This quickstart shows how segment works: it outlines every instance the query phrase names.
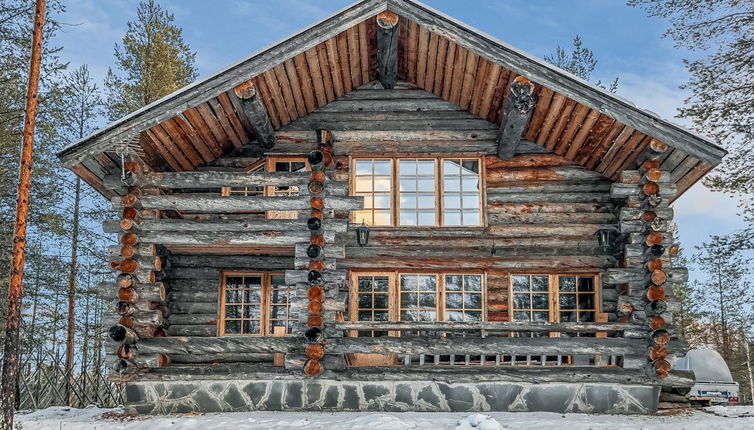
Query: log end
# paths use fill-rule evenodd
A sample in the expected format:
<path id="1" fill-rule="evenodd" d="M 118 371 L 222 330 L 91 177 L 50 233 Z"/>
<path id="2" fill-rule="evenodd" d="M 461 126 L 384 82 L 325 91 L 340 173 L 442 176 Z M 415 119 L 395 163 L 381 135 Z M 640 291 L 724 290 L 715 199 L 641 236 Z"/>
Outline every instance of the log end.
<path id="1" fill-rule="evenodd" d="M 377 15 L 376 19 L 378 26 L 384 29 L 389 29 L 393 28 L 397 24 L 399 20 L 399 16 L 393 12 L 386 10 Z"/>

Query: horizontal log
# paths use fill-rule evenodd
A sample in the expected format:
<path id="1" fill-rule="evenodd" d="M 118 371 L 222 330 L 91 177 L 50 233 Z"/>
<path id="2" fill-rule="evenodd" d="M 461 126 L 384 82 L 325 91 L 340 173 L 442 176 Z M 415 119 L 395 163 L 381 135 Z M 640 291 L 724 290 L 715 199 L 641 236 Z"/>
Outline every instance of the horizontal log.
<path id="1" fill-rule="evenodd" d="M 626 184 L 637 184 L 642 183 L 644 178 L 645 174 L 637 170 L 625 170 L 620 172 L 620 178 L 619 182 Z M 662 171 L 659 178 L 654 178 L 654 182 L 662 184 L 666 184 L 671 182 L 671 178 L 670 173 L 666 171 Z"/>
<path id="2" fill-rule="evenodd" d="M 129 184 L 134 187 L 155 187 L 173 189 L 192 189 L 230 187 L 278 186 L 302 186 L 307 184 L 310 176 L 308 172 L 273 172 L 259 171 L 239 172 L 217 171 L 189 171 L 185 172 L 149 172 L 132 175 Z M 120 181 L 120 175 L 106 175 L 104 181 L 106 189 L 116 189 L 117 184 L 123 185 Z"/>
<path id="3" fill-rule="evenodd" d="M 538 355 L 624 355 L 644 351 L 646 344 L 645 339 L 579 337 L 541 338 L 518 337 L 454 338 L 436 339 L 432 338 L 407 336 L 398 338 L 329 338 L 324 346 L 327 353 L 335 354 L 358 353 L 451 355 L 452 354 L 491 355 L 495 354 Z M 244 353 L 277 352 L 283 353 L 302 348 L 305 341 L 297 337 L 233 337 L 229 336 L 208 338 L 175 336 L 144 339 L 138 344 L 141 352 L 157 352 L 169 354 L 209 354 L 225 352 Z"/>
<path id="4" fill-rule="evenodd" d="M 198 336 L 213 337 L 218 335 L 218 329 L 216 326 L 208 325 L 187 325 L 171 324 L 166 331 L 169 336 Z"/>
<path id="5" fill-rule="evenodd" d="M 217 315 L 218 309 L 218 302 L 216 300 L 212 302 L 172 302 L 168 304 L 172 314 L 206 314 L 213 313 Z"/>
<path id="6" fill-rule="evenodd" d="M 168 322 L 172 325 L 217 325 L 218 315 L 215 311 L 214 313 L 205 313 L 183 314 L 173 314 L 168 318 Z"/>
<path id="7" fill-rule="evenodd" d="M 640 186 L 633 184 L 629 184 L 613 183 L 610 190 L 610 196 L 615 199 L 622 199 L 630 197 L 638 197 L 643 196 L 642 191 Z M 659 187 L 659 195 L 665 198 L 672 198 L 677 192 L 676 186 L 671 184 L 664 184 Z"/>
<path id="8" fill-rule="evenodd" d="M 308 283 L 307 275 L 309 271 L 307 270 L 286 270 L 285 275 L 285 279 L 286 285 L 293 285 L 301 283 Z M 347 279 L 346 272 L 345 270 L 326 270 L 323 274 L 324 283 L 345 283 Z"/>
<path id="9" fill-rule="evenodd" d="M 620 221 L 640 220 L 645 212 L 645 210 L 637 208 L 632 208 L 624 207 L 620 209 L 618 217 Z M 658 209 L 653 210 L 655 211 L 657 217 L 668 221 L 672 220 L 674 214 L 672 208 L 662 208 Z"/>
<path id="10" fill-rule="evenodd" d="M 607 276 L 604 282 L 611 284 L 618 284 L 634 282 L 646 282 L 646 271 L 642 268 L 638 269 L 624 268 L 607 268 Z M 665 270 L 667 277 L 667 281 L 672 282 L 686 282 L 688 279 L 688 270 L 684 268 L 673 267 Z"/>
<path id="11" fill-rule="evenodd" d="M 144 300 L 161 302 L 165 300 L 167 295 L 167 286 L 162 282 L 158 282 L 154 283 L 139 283 L 133 284 L 128 288 L 133 288 L 134 292 L 139 299 L 130 301 Z M 114 299 L 119 297 L 119 290 L 121 289 L 116 282 L 100 282 L 96 288 L 98 296 L 107 299 Z"/>
<path id="12" fill-rule="evenodd" d="M 214 276 L 220 271 L 212 269 L 220 269 L 228 271 L 233 270 L 267 269 L 284 268 L 290 268 L 293 263 L 293 257 L 281 255 L 223 255 L 201 254 L 174 254 L 170 256 L 171 265 L 170 274 L 177 273 L 187 270 L 191 270 L 194 274 L 196 269 L 205 270 L 213 276 Z"/>
<path id="13" fill-rule="evenodd" d="M 571 333 L 594 333 L 603 331 L 620 332 L 636 330 L 634 325 L 623 323 L 547 323 L 525 322 L 450 322 L 443 321 L 439 322 L 344 322 L 335 324 L 331 329 L 336 330 L 399 330 L 422 331 L 450 332 L 457 331 L 469 331 L 473 332 L 481 330 L 503 332 L 548 332 Z"/>
<path id="14" fill-rule="evenodd" d="M 217 363 L 249 363 L 272 362 L 274 358 L 274 354 L 268 353 L 219 353 L 217 354 L 206 354 L 202 355 L 194 354 L 171 354 L 170 359 L 174 365 L 204 363 L 210 364 Z"/>
<path id="15" fill-rule="evenodd" d="M 285 220 L 266 219 L 262 220 L 202 220 L 180 219 L 157 219 L 143 221 L 139 226 L 143 232 L 162 232 L 166 231 L 177 232 L 242 232 L 275 231 L 285 232 L 298 230 L 305 231 L 306 227 L 305 222 L 297 219 Z M 348 220 L 342 219 L 327 219 L 325 227 L 327 231 L 338 232 L 346 232 L 348 225 Z"/>
<path id="16" fill-rule="evenodd" d="M 488 188 L 487 193 L 487 203 L 531 203 L 533 200 L 537 202 L 562 203 L 609 203 L 611 200 L 609 193 L 601 192 L 560 193 L 556 192 L 544 193 L 537 193 L 535 198 L 531 193 L 513 193 L 497 192 L 498 188 Z"/>
<path id="17" fill-rule="evenodd" d="M 342 269 L 380 269 L 391 270 L 399 268 L 403 269 L 422 270 L 437 269 L 460 270 L 464 269 L 475 270 L 493 270 L 497 269 L 504 270 L 514 269 L 529 270 L 543 270 L 576 271 L 593 270 L 597 268 L 610 268 L 616 265 L 615 257 L 604 255 L 586 256 L 582 255 L 574 256 L 557 256 L 516 257 L 500 258 L 491 257 L 470 259 L 466 258 L 414 258 L 396 257 L 392 258 L 384 257 L 376 260 L 370 257 L 366 258 L 348 258 L 338 261 L 338 267 Z"/>
<path id="18" fill-rule="evenodd" d="M 547 383 L 602 383 L 628 385 L 644 385 L 668 387 L 691 387 L 695 384 L 693 372 L 673 370 L 666 379 L 658 379 L 647 375 L 643 370 L 614 367 L 574 366 L 554 367 L 496 366 L 484 367 L 454 366 L 391 366 L 388 371 L 383 367 L 351 367 L 341 371 L 333 372 L 325 369 L 319 378 L 324 380 L 383 381 L 414 381 L 441 380 L 447 383 L 507 382 L 540 384 Z M 251 365 L 247 363 L 230 363 L 211 366 L 174 366 L 157 369 L 141 376 L 141 380 L 167 381 L 185 381 L 188 375 L 193 379 L 220 380 L 301 380 L 301 370 L 288 370 L 268 365 Z"/>
<path id="19" fill-rule="evenodd" d="M 223 232 L 207 231 L 201 232 L 197 231 L 189 232 L 145 232 L 140 237 L 140 241 L 158 243 L 166 246 L 173 245 L 292 245 L 301 242 L 308 241 L 310 237 L 309 231 L 303 226 L 299 231 L 251 232 L 246 233 L 240 232 Z M 330 243 L 335 237 L 335 232 L 325 232 L 325 240 Z"/>
<path id="20" fill-rule="evenodd" d="M 143 206 L 150 209 L 173 210 L 189 212 L 212 213 L 223 213 L 286 210 L 307 210 L 311 208 L 310 198 L 305 196 L 276 196 L 272 197 L 260 196 L 223 196 L 212 194 L 188 194 L 183 194 L 148 196 L 141 196 L 140 201 Z M 355 210 L 363 208 L 364 202 L 363 197 L 357 196 L 331 196 L 324 199 L 325 208 L 337 210 Z M 121 207 L 120 198 L 112 198 L 113 207 L 117 209 Z"/>

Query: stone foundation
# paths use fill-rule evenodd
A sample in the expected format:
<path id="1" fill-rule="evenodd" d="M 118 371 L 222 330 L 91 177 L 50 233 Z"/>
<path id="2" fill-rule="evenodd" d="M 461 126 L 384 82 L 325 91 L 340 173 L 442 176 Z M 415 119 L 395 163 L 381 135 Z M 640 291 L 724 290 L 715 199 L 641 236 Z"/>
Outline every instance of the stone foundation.
<path id="1" fill-rule="evenodd" d="M 320 379 L 302 380 L 231 380 L 149 381 L 128 383 L 126 387 L 126 408 L 128 413 L 161 414 L 196 412 L 233 412 L 263 410 L 309 411 L 420 411 L 427 412 L 534 411 L 623 414 L 647 414 L 657 412 L 660 388 L 646 385 L 626 385 L 591 383 L 552 383 L 538 384 L 507 382 L 454 383 L 427 381 L 393 382 L 367 382 Z"/>

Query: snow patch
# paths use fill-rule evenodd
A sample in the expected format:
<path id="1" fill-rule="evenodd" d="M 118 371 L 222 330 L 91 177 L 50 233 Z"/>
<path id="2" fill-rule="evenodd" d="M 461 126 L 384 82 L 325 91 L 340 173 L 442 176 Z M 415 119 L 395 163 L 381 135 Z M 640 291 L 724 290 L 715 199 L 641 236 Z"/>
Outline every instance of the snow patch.
<path id="1" fill-rule="evenodd" d="M 479 414 L 475 414 L 467 417 L 465 419 L 459 420 L 455 430 L 504 430 L 505 428 L 496 420 L 489 415 Z"/>

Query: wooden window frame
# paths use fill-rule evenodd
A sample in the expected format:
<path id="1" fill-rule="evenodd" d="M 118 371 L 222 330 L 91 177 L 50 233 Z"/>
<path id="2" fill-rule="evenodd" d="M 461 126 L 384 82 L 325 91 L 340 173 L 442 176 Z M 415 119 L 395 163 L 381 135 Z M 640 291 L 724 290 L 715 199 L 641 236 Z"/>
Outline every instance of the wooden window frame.
<path id="1" fill-rule="evenodd" d="M 358 277 L 363 276 L 387 276 L 389 280 L 389 322 L 400 322 L 400 275 L 432 275 L 437 276 L 436 297 L 436 321 L 446 321 L 446 310 L 445 299 L 446 294 L 445 277 L 451 275 L 476 275 L 481 277 L 482 318 L 481 322 L 487 321 L 487 273 L 483 271 L 464 270 L 460 271 L 354 271 L 350 271 L 349 302 L 349 319 L 353 322 L 358 322 Z M 399 336 L 399 331 L 390 331 L 388 336 Z M 354 337 L 358 334 L 352 330 L 349 335 Z"/>
<path id="2" fill-rule="evenodd" d="M 432 155 L 390 156 L 353 155 L 349 157 L 349 195 L 355 195 L 355 163 L 359 160 L 371 159 L 378 160 L 391 160 L 391 204 L 390 225 L 379 225 L 369 226 L 373 228 L 412 228 L 417 229 L 438 228 L 476 228 L 485 227 L 487 222 L 485 213 L 486 189 L 486 170 L 483 156 L 458 155 L 449 154 L 441 156 Z M 400 193 L 399 189 L 400 179 L 399 165 L 401 160 L 426 160 L 428 159 L 435 160 L 435 223 L 431 225 L 400 225 Z M 478 174 L 479 180 L 479 225 L 444 225 L 444 171 L 443 160 L 474 160 L 478 162 L 479 170 Z M 355 215 L 351 214 L 351 221 L 356 222 Z"/>
<path id="3" fill-rule="evenodd" d="M 271 327 L 271 310 L 272 306 L 271 302 L 272 276 L 285 276 L 285 272 L 245 271 L 222 271 L 220 278 L 220 286 L 219 303 L 220 305 L 218 323 L 218 336 L 247 336 L 252 337 L 279 336 L 282 334 L 275 334 Z M 225 333 L 225 325 L 226 321 L 225 312 L 226 304 L 227 278 L 236 276 L 248 277 L 257 276 L 261 277 L 260 308 L 260 334 L 244 333 Z M 290 318 L 291 295 L 289 291 L 288 300 L 289 311 L 287 320 L 286 329 L 296 318 Z M 240 321 L 249 320 L 249 318 L 240 318 Z M 288 336 L 287 332 L 281 336 Z"/>
<path id="4" fill-rule="evenodd" d="M 549 317 L 549 322 L 560 322 L 560 295 L 558 278 L 562 276 L 585 277 L 590 277 L 594 279 L 594 301 L 595 305 L 594 318 L 594 322 L 602 322 L 603 316 L 600 305 L 601 301 L 601 279 L 600 274 L 596 273 L 583 272 L 575 273 L 561 273 L 555 274 L 549 273 L 521 272 L 509 273 L 508 278 L 508 297 L 509 321 L 516 321 L 514 317 L 513 276 L 548 276 L 548 295 L 549 305 L 548 309 Z"/>

